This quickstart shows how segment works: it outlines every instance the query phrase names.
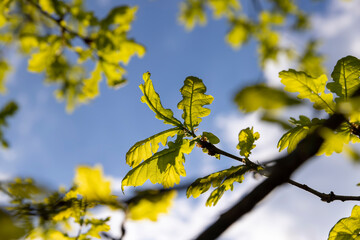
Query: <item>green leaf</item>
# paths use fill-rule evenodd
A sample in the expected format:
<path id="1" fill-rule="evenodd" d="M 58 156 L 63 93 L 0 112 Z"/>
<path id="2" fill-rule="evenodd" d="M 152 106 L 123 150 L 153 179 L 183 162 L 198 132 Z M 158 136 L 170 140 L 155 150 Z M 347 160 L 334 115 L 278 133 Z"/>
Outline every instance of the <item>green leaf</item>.
<path id="1" fill-rule="evenodd" d="M 179 133 L 180 129 L 181 128 L 175 127 L 177 128 L 172 128 L 161 132 L 141 141 L 138 142 L 133 145 L 126 154 L 126 163 L 133 168 L 137 166 L 142 162 L 140 161 L 147 159 L 157 152 L 159 148 L 159 143 L 162 143 L 163 146 L 166 146 L 168 137 L 172 137 Z"/>
<path id="2" fill-rule="evenodd" d="M 0 235 L 1 239 L 21 239 L 21 238 L 25 233 L 25 229 L 23 229 L 18 226 L 17 225 L 15 219 L 13 219 L 11 215 L 10 215 L 2 209 L 0 209 Z"/>
<path id="3" fill-rule="evenodd" d="M 11 68 L 7 62 L 2 60 L 0 60 L 0 93 L 3 94 L 6 92 L 5 82 L 6 80 L 6 76 L 10 70 Z"/>
<path id="4" fill-rule="evenodd" d="M 342 100 L 347 100 L 351 96 L 353 92 L 359 88 L 360 84 L 359 75 L 360 77 L 360 60 L 355 57 L 351 56 L 347 56 L 339 60 L 335 66 L 333 71 L 331 75 L 334 81 L 327 84 L 327 88 L 338 96 L 337 101 L 341 99 Z"/>
<path id="5" fill-rule="evenodd" d="M 241 155 L 248 158 L 251 153 L 251 150 L 255 148 L 257 146 L 253 143 L 260 138 L 260 134 L 257 132 L 254 133 L 253 128 L 253 126 L 251 129 L 249 128 L 244 129 L 239 132 L 239 137 L 238 135 L 239 141 L 239 142 L 236 148 L 240 150 L 240 155 Z"/>
<path id="6" fill-rule="evenodd" d="M 324 109 L 327 113 L 331 114 L 335 112 L 335 104 L 333 100 L 333 96 L 332 93 L 325 93 L 325 85 L 327 81 L 327 78 L 325 74 L 322 75 L 317 78 L 314 78 L 308 75 L 304 72 L 298 72 L 292 69 L 287 70 L 289 71 L 283 71 L 279 73 L 279 77 L 281 78 L 281 82 L 285 85 L 285 90 L 291 92 L 299 92 L 298 98 L 302 99 L 306 98 L 310 100 L 310 101 L 314 103 L 314 108 L 319 110 Z"/>
<path id="7" fill-rule="evenodd" d="M 257 110 L 260 108 L 267 109 L 267 110 L 280 108 L 288 106 L 296 105 L 302 103 L 298 100 L 293 98 L 283 91 L 278 89 L 269 87 L 262 84 L 246 87 L 236 94 L 234 101 L 237 104 L 241 111 L 246 112 L 252 112 Z"/>
<path id="8" fill-rule="evenodd" d="M 351 216 L 347 218 L 343 218 L 337 222 L 331 230 L 328 237 L 328 240 L 354 240 L 359 239 L 360 223 L 360 206 L 355 205 L 353 209 L 352 208 Z"/>
<path id="9" fill-rule="evenodd" d="M 232 25 L 230 30 L 227 34 L 226 36 L 226 40 L 229 45 L 235 49 L 239 49 L 242 45 L 248 41 L 251 35 L 252 27 L 252 26 L 249 20 L 244 17 L 240 17 L 232 19 Z"/>
<path id="10" fill-rule="evenodd" d="M 289 122 L 294 125 L 295 125 L 295 127 L 291 129 L 282 136 L 279 141 L 277 146 L 281 152 L 283 150 L 287 147 L 287 149 L 288 153 L 292 152 L 296 147 L 297 145 L 313 128 L 322 124 L 323 120 L 318 120 L 320 119 L 315 118 L 311 120 L 307 117 L 302 115 L 299 115 L 299 120 L 293 119 L 295 118 L 290 118 Z"/>
<path id="11" fill-rule="evenodd" d="M 162 184 L 165 188 L 169 188 L 180 182 L 180 176 L 186 176 L 185 169 L 183 163 L 185 162 L 184 153 L 188 154 L 193 150 L 194 144 L 187 139 L 183 139 L 179 134 L 175 143 L 171 142 L 168 143 L 168 148 L 156 153 L 151 157 L 147 159 L 143 162 L 127 173 L 127 174 L 122 181 L 122 190 L 124 186 L 139 186 L 144 184 L 148 179 L 154 184 L 158 183 Z"/>
<path id="12" fill-rule="evenodd" d="M 208 132 L 203 132 L 202 136 L 206 138 L 211 144 L 218 144 L 220 141 L 220 139 L 212 133 Z"/>
<path id="13" fill-rule="evenodd" d="M 139 86 L 144 96 L 141 97 L 141 101 L 149 106 L 150 109 L 156 113 L 155 117 L 159 119 L 164 121 L 164 123 L 169 124 L 171 124 L 178 127 L 182 127 L 182 123 L 177 119 L 173 117 L 173 113 L 171 109 L 166 109 L 162 106 L 159 95 L 154 89 L 152 82 L 150 78 L 151 74 L 147 72 L 143 74 L 143 79 L 145 83 Z"/>
<path id="14" fill-rule="evenodd" d="M 137 195 L 129 202 L 128 209 L 129 213 L 128 217 L 133 220 L 137 220 L 148 219 L 152 221 L 157 221 L 160 214 L 164 213 L 168 213 L 170 209 L 177 194 L 175 190 L 166 191 L 150 190 L 145 191 L 137 192 Z"/>
<path id="15" fill-rule="evenodd" d="M 234 166 L 228 169 L 213 173 L 207 176 L 198 179 L 189 186 L 186 193 L 188 198 L 192 196 L 196 198 L 207 191 L 208 191 L 211 186 L 216 188 L 211 194 L 206 203 L 206 206 L 215 206 L 225 191 L 233 189 L 233 182 L 237 182 L 241 183 L 244 178 L 244 174 L 251 169 L 243 165 L 238 166 Z"/>
<path id="16" fill-rule="evenodd" d="M 92 99 L 98 96 L 99 94 L 99 84 L 102 79 L 101 76 L 101 68 L 99 63 L 97 63 L 92 73 L 91 74 L 90 78 L 84 80 L 83 83 L 84 83 L 82 91 L 83 93 L 84 94 L 80 97 L 84 98 L 85 102 L 88 99 Z"/>
<path id="17" fill-rule="evenodd" d="M 324 154 L 328 156 L 332 155 L 335 152 L 340 154 L 343 150 L 344 146 L 345 146 L 351 142 L 356 143 L 360 142 L 360 141 L 359 137 L 351 133 L 351 128 L 348 123 L 343 123 L 335 132 L 325 128 L 320 130 L 320 134 L 324 139 L 324 141 L 317 154 L 317 155 L 321 155 Z"/>
<path id="18" fill-rule="evenodd" d="M 203 94 L 206 92 L 206 88 L 201 79 L 192 76 L 188 76 L 184 82 L 184 86 L 180 89 L 181 95 L 182 93 L 183 99 L 178 104 L 178 108 L 183 110 L 182 118 L 184 119 L 184 123 L 186 127 L 194 133 L 194 128 L 197 127 L 202 120 L 201 118 L 210 115 L 210 109 L 205 108 L 202 106 L 211 104 L 214 98 L 210 95 Z"/>
<path id="19" fill-rule="evenodd" d="M 184 24 L 187 30 L 192 30 L 195 26 L 196 24 L 205 25 L 207 21 L 205 10 L 205 7 L 203 2 L 198 0 L 187 0 L 181 3 L 181 8 L 179 16 L 179 21 Z"/>

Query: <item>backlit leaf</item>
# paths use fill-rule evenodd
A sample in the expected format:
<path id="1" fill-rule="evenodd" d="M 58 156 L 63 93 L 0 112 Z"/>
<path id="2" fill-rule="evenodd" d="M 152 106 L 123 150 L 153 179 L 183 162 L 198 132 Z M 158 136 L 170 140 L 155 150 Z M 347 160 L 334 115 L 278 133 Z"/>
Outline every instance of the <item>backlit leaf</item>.
<path id="1" fill-rule="evenodd" d="M 328 240 L 355 240 L 359 239 L 360 223 L 360 206 L 355 205 L 353 209 L 352 208 L 351 216 L 347 218 L 343 218 L 337 222 L 331 230 L 328 237 Z"/>
<path id="2" fill-rule="evenodd" d="M 92 99 L 99 95 L 99 84 L 102 78 L 101 77 L 101 71 L 100 64 L 96 64 L 95 68 L 91 74 L 90 78 L 84 80 L 84 85 L 82 91 L 83 89 L 84 100 L 88 99 Z"/>
<path id="3" fill-rule="evenodd" d="M 205 108 L 202 106 L 211 104 L 214 98 L 210 95 L 205 95 L 206 88 L 201 79 L 191 76 L 186 78 L 184 82 L 184 86 L 180 89 L 181 95 L 182 93 L 183 99 L 178 104 L 178 108 L 183 110 L 182 118 L 184 119 L 184 123 L 187 128 L 193 132 L 195 127 L 197 127 L 202 120 L 201 118 L 210 115 L 210 109 Z"/>
<path id="4" fill-rule="evenodd" d="M 89 201 L 100 201 L 105 202 L 110 201 L 114 198 L 111 194 L 111 184 L 110 180 L 107 180 L 103 175 L 101 166 L 97 166 L 92 168 L 87 166 L 79 166 L 76 170 L 76 174 L 74 180 L 74 182 L 77 187 L 77 192 L 84 197 Z"/>
<path id="5" fill-rule="evenodd" d="M 177 128 L 172 128 L 161 132 L 141 141 L 138 142 L 132 146 L 126 154 L 126 163 L 130 166 L 134 168 L 140 164 L 142 160 L 145 160 L 152 156 L 152 155 L 158 151 L 159 147 L 159 143 L 162 143 L 163 146 L 166 146 L 168 137 L 172 137 L 179 133 L 180 129 L 176 127 Z"/>
<path id="6" fill-rule="evenodd" d="M 220 141 L 220 139 L 212 133 L 208 132 L 203 132 L 202 136 L 206 138 L 211 144 L 218 144 Z"/>
<path id="7" fill-rule="evenodd" d="M 250 128 L 252 129 L 248 128 L 241 130 L 238 136 L 239 142 L 236 148 L 240 150 L 240 155 L 241 155 L 248 158 L 251 153 L 251 150 L 255 148 L 257 146 L 253 143 L 260 138 L 260 134 L 257 132 L 254 133 L 253 128 L 254 127 Z"/>
<path id="8" fill-rule="evenodd" d="M 154 184 L 158 183 L 162 184 L 165 188 L 169 188 L 180 182 L 180 176 L 186 176 L 184 165 L 183 165 L 185 161 L 184 154 L 188 154 L 193 150 L 194 144 L 187 139 L 183 139 L 179 134 L 175 143 L 171 142 L 168 143 L 168 148 L 154 154 L 153 156 L 146 160 L 130 171 L 127 174 L 122 181 L 122 188 L 125 186 L 139 186 L 144 184 L 148 179 Z"/>
<path id="9" fill-rule="evenodd" d="M 206 206 L 215 206 L 216 204 L 222 196 L 225 191 L 233 189 L 233 182 L 237 182 L 241 183 L 244 178 L 244 174 L 250 169 L 243 165 L 239 165 L 241 166 L 236 166 L 217 172 L 211 174 L 205 177 L 199 178 L 188 187 L 186 194 L 188 198 L 192 196 L 196 198 L 210 189 L 211 186 L 216 188 L 210 195 L 206 203 Z"/>
<path id="10" fill-rule="evenodd" d="M 359 88 L 360 84 L 360 79 L 359 81 L 360 73 L 360 60 L 355 57 L 351 56 L 347 56 L 347 57 L 340 59 L 335 66 L 331 76 L 335 82 L 330 82 L 327 84 L 327 88 L 338 96 L 337 100 L 341 99 L 346 100 L 351 96 L 353 92 Z"/>
<path id="11" fill-rule="evenodd" d="M 206 15 L 204 7 L 205 7 L 203 1 L 197 0 L 185 0 L 187 1 L 181 3 L 181 8 L 180 12 L 179 21 L 184 24 L 187 30 L 191 30 L 197 25 L 195 24 L 205 25 L 207 21 Z"/>
<path id="12" fill-rule="evenodd" d="M 296 147 L 299 142 L 312 130 L 316 127 L 322 124 L 323 120 L 320 120 L 316 118 L 311 120 L 307 117 L 302 115 L 299 115 L 299 120 L 293 119 L 295 118 L 290 118 L 289 122 L 295 126 L 283 135 L 280 139 L 277 146 L 280 152 L 286 148 L 288 153 L 292 152 Z"/>
<path id="13" fill-rule="evenodd" d="M 246 112 L 252 112 L 258 110 L 259 108 L 268 109 L 276 109 L 288 106 L 296 105 L 302 103 L 298 100 L 293 98 L 283 91 L 278 89 L 269 87 L 261 84 L 262 85 L 256 85 L 243 88 L 240 92 L 238 92 L 234 99 L 236 104 L 237 104 L 241 111 Z"/>
<path id="14" fill-rule="evenodd" d="M 166 109 L 162 106 L 159 95 L 154 89 L 150 75 L 152 75 L 148 72 L 147 72 L 143 74 L 143 79 L 145 83 L 139 86 L 144 96 L 141 97 L 141 101 L 149 106 L 150 109 L 156 113 L 155 117 L 159 119 L 164 121 L 164 123 L 169 124 L 171 124 L 180 127 L 182 126 L 182 124 L 179 120 L 174 117 L 173 118 L 173 113 L 171 109 Z"/>
<path id="15" fill-rule="evenodd" d="M 333 100 L 333 96 L 332 93 L 325 93 L 325 85 L 327 81 L 327 78 L 325 74 L 322 75 L 317 78 L 314 78 L 308 75 L 304 72 L 298 72 L 292 69 L 287 70 L 289 71 L 283 71 L 279 73 L 279 77 L 281 78 L 281 82 L 285 85 L 285 90 L 291 92 L 298 92 L 298 98 L 302 99 L 306 98 L 313 102 L 315 109 L 324 109 L 326 112 L 331 114 L 335 112 L 335 104 Z"/>
<path id="16" fill-rule="evenodd" d="M 136 197 L 132 200 L 128 206 L 128 217 L 133 220 L 137 220 L 148 219 L 152 221 L 157 221 L 160 214 L 168 213 L 170 209 L 177 194 L 175 190 L 161 192 L 156 190 L 150 190 L 146 191 L 138 192 Z"/>

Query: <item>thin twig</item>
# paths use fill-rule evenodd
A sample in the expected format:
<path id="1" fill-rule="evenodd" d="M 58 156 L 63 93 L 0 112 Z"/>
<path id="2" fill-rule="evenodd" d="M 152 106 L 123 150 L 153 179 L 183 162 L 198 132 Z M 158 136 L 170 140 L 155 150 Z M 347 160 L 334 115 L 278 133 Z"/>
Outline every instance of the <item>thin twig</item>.
<path id="1" fill-rule="evenodd" d="M 322 193 L 304 184 L 301 184 L 297 182 L 290 179 L 289 178 L 288 183 L 306 191 L 313 194 L 317 196 L 323 201 L 329 203 L 333 201 L 339 200 L 340 201 L 360 201 L 360 196 L 354 196 L 336 195 L 332 190 L 329 194 L 323 193 Z"/>
<path id="2" fill-rule="evenodd" d="M 41 6 L 31 0 L 27 0 L 25 1 L 37 8 L 41 14 L 42 14 L 49 19 L 56 23 L 61 29 L 61 30 L 66 32 L 72 35 L 74 35 L 78 37 L 83 40 L 84 43 L 88 45 L 93 41 L 91 38 L 84 36 L 83 36 L 77 32 L 74 31 L 70 29 L 65 26 L 61 25 L 62 18 L 56 18 L 47 12 L 42 9 Z"/>

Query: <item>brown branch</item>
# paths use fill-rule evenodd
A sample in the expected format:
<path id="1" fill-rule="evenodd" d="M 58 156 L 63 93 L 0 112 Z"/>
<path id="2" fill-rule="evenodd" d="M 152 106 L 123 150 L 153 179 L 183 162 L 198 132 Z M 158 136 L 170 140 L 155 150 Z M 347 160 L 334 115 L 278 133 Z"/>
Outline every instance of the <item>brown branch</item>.
<path id="1" fill-rule="evenodd" d="M 353 196 L 337 195 L 332 191 L 328 194 L 322 193 L 304 184 L 301 184 L 297 182 L 290 179 L 289 178 L 288 183 L 306 191 L 313 194 L 317 196 L 323 201 L 329 203 L 333 201 L 339 200 L 340 201 L 360 201 L 360 196 Z"/>
<path id="2" fill-rule="evenodd" d="M 293 152 L 286 156 L 276 160 L 276 165 L 272 167 L 269 177 L 260 184 L 231 208 L 219 217 L 220 218 L 199 235 L 196 239 L 203 240 L 215 239 L 223 233 L 227 228 L 244 215 L 249 212 L 264 198 L 277 187 L 289 181 L 291 174 L 305 162 L 316 154 L 321 146 L 324 140 L 319 132 L 321 128 L 319 128 L 310 134 L 301 141 Z M 327 120 L 325 122 L 323 126 L 333 130 L 340 126 L 340 124 L 346 120 L 342 114 L 334 114 Z"/>

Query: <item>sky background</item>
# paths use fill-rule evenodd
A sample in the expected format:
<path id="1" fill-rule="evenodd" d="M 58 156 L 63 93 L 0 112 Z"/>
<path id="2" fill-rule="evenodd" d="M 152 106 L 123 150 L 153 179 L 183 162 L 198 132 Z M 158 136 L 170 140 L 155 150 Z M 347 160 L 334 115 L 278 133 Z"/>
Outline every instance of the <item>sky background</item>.
<path id="1" fill-rule="evenodd" d="M 203 79 L 208 91 L 215 99 L 210 108 L 212 113 L 200 124 L 200 131 L 211 131 L 221 139 L 219 147 L 236 155 L 237 135 L 241 129 L 252 126 L 262 135 L 253 154 L 252 160 L 272 159 L 279 154 L 275 144 L 284 132 L 276 126 L 258 121 L 259 114 L 244 115 L 239 112 L 232 100 L 235 93 L 243 87 L 264 80 L 274 86 L 281 86 L 277 73 L 294 65 L 282 55 L 277 63 L 267 63 L 263 72 L 259 69 L 255 43 L 251 41 L 237 52 L 225 43 L 224 37 L 228 28 L 225 20 L 213 20 L 209 17 L 207 25 L 188 32 L 177 22 L 180 0 L 98 1 L 87 1 L 88 8 L 94 10 L 97 16 L 104 16 L 113 6 L 122 4 L 139 5 L 136 19 L 129 35 L 147 47 L 147 51 L 143 59 L 133 58 L 127 68 L 128 84 L 119 90 L 110 89 L 102 82 L 100 96 L 89 104 L 81 106 L 71 114 L 66 114 L 64 103 L 57 102 L 53 95 L 54 87 L 43 84 L 41 75 L 26 72 L 27 60 L 16 54 L 9 54 L 14 70 L 7 83 L 8 94 L 0 99 L 0 105 L 11 99 L 17 100 L 21 109 L 10 121 L 10 127 L 4 132 L 11 145 L 9 150 L 0 149 L 0 179 L 7 179 L 17 176 L 32 177 L 54 189 L 60 185 L 71 186 L 76 166 L 82 164 L 93 165 L 101 164 L 106 175 L 112 177 L 114 189 L 119 192 L 122 177 L 131 169 L 125 163 L 125 154 L 134 143 L 167 128 L 146 105 L 140 102 L 141 92 L 138 86 L 143 82 L 142 73 L 151 71 L 155 89 L 160 95 L 164 107 L 173 109 L 176 117 L 180 118 L 181 112 L 176 107 L 181 98 L 179 90 L 187 76 L 196 76 Z M 340 218 L 349 216 L 354 202 L 324 204 L 316 197 L 292 186 L 283 186 L 271 194 L 253 211 L 231 227 L 220 239 L 326 239 L 330 229 Z M 169 215 L 164 215 L 155 223 L 144 221 L 127 223 L 127 239 L 190 239 L 215 220 L 218 215 L 238 200 L 260 182 L 248 174 L 243 184 L 235 184 L 234 192 L 226 192 L 215 208 L 204 207 L 208 193 L 197 199 L 186 199 L 184 192 L 179 192 L 175 205 Z M 288 33 L 282 35 L 282 43 L 302 47 L 305 39 L 311 36 L 322 38 L 321 52 L 326 53 L 326 65 L 330 74 L 337 60 L 347 55 L 360 56 L 360 30 L 358 26 L 360 19 L 360 1 L 351 1 L 328 0 L 311 6 L 306 4 L 301 7 L 312 12 L 313 32 L 301 36 Z M 338 194 L 349 195 L 359 195 L 359 188 L 355 185 L 360 182 L 359 167 L 342 155 L 335 154 L 329 158 L 319 157 L 313 159 L 294 174 L 293 179 L 326 193 L 333 191 Z M 198 177 L 238 164 L 232 160 L 222 157 L 221 162 L 204 154 L 196 148 L 191 155 L 186 157 L 187 177 L 182 180 L 190 182 Z M 301 114 L 312 115 L 313 111 L 303 107 L 291 110 L 287 115 L 297 117 Z M 113 215 L 113 234 L 118 234 L 118 227 L 123 215 L 118 213 Z M 103 209 L 97 213 L 105 216 L 109 210 Z"/>

